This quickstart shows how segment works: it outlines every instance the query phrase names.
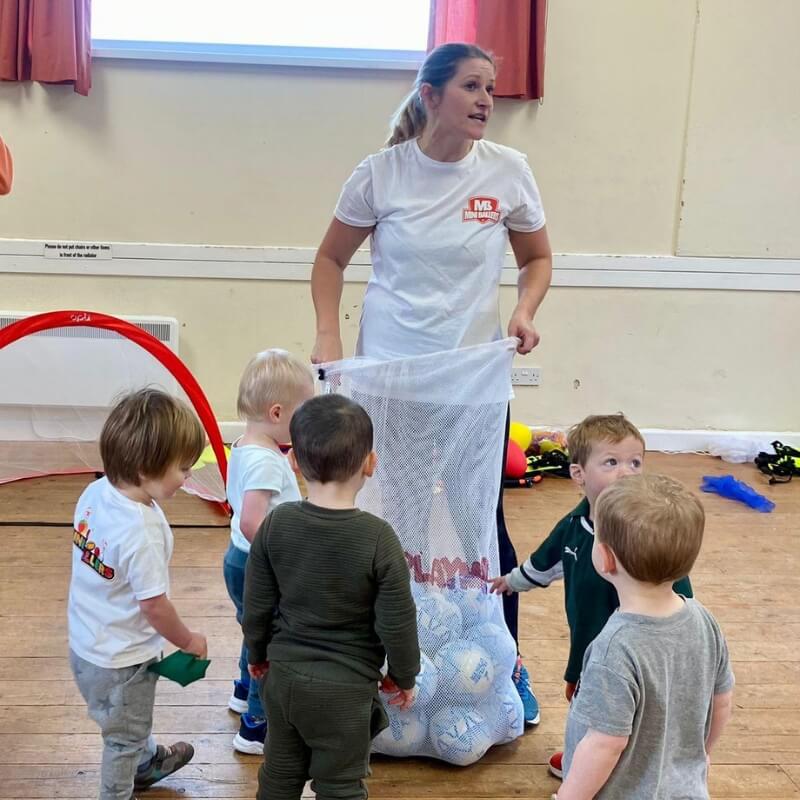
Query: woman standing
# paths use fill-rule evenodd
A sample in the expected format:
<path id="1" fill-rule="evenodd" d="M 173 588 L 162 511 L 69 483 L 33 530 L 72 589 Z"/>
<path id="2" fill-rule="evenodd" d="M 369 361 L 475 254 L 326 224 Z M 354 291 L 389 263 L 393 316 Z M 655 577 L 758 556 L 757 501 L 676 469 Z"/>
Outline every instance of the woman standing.
<path id="1" fill-rule="evenodd" d="M 317 364 L 342 358 L 339 316 L 344 270 L 365 238 L 371 235 L 372 273 L 364 300 L 356 354 L 384 360 L 425 354 L 495 341 L 503 337 L 498 304 L 499 283 L 509 242 L 519 267 L 518 301 L 507 326 L 507 336 L 519 337 L 518 353 L 525 354 L 538 344 L 539 337 L 532 320 L 550 284 L 552 259 L 539 192 L 524 154 L 483 139 L 492 111 L 496 67 L 490 54 L 470 44 L 444 44 L 431 52 L 421 67 L 413 89 L 394 117 L 392 133 L 383 150 L 366 158 L 346 182 L 313 266 L 311 283 L 318 331 L 311 360 Z M 518 565 L 504 522 L 501 485 L 497 521 L 501 573 Z M 538 704 L 529 687 L 528 672 L 519 662 L 515 677 L 530 725 L 539 721 Z M 511 634 L 517 639 L 518 597 L 504 597 L 504 615 Z"/>

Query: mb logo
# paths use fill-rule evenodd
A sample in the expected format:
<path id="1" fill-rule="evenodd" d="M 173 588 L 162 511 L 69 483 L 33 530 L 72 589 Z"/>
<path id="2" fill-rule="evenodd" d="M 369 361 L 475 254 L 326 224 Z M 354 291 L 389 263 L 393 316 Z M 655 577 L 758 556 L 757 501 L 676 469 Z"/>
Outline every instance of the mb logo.
<path id="1" fill-rule="evenodd" d="M 496 223 L 500 220 L 499 201 L 495 198 L 482 196 L 470 197 L 467 203 L 467 208 L 463 210 L 463 222 L 474 221 L 481 223 Z"/>

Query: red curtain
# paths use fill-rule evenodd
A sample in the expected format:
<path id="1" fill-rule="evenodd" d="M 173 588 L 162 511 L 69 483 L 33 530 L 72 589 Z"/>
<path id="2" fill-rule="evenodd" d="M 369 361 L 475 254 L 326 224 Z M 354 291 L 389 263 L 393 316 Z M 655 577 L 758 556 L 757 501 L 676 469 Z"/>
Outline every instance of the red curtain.
<path id="1" fill-rule="evenodd" d="M 0 0 L 0 79 L 12 81 L 31 80 L 52 83 L 72 83 L 77 93 L 87 96 L 91 87 L 91 63 L 90 0 Z"/>
<path id="2" fill-rule="evenodd" d="M 493 53 L 499 64 L 495 96 L 529 99 L 543 98 L 547 0 L 431 0 L 429 49 L 446 42 L 460 41 L 474 43 Z"/>

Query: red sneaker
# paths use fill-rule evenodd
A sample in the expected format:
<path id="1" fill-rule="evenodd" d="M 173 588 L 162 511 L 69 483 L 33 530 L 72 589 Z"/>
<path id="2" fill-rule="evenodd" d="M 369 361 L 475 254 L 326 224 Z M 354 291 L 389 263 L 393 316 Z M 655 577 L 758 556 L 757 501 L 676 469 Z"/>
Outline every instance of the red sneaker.
<path id="1" fill-rule="evenodd" d="M 560 779 L 564 778 L 563 777 L 562 762 L 563 752 L 556 752 L 549 760 L 548 769 L 551 775 Z"/>

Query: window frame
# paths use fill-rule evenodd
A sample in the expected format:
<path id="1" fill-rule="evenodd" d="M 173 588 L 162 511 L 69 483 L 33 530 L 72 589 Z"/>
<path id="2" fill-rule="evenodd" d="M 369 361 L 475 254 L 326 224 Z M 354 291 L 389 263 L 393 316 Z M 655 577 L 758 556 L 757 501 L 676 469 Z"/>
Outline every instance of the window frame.
<path id="1" fill-rule="evenodd" d="M 96 39 L 92 38 L 92 57 L 102 59 L 125 59 L 207 63 L 268 65 L 279 66 L 410 71 L 417 72 L 424 59 L 425 51 L 302 47 L 262 45 L 239 45 L 216 43 L 157 42 L 126 40 Z"/>

